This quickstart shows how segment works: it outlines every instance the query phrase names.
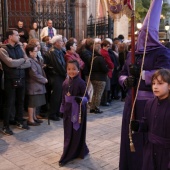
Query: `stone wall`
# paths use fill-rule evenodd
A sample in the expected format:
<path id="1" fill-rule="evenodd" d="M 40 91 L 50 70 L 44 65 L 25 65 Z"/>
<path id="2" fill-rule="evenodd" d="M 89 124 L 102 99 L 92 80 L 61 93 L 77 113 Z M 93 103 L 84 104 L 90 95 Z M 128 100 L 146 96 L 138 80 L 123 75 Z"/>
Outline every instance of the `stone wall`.
<path id="1" fill-rule="evenodd" d="M 128 17 L 127 19 L 126 15 L 124 15 L 118 20 L 114 20 L 114 37 L 116 37 L 120 34 L 124 35 L 125 39 L 128 39 Z"/>

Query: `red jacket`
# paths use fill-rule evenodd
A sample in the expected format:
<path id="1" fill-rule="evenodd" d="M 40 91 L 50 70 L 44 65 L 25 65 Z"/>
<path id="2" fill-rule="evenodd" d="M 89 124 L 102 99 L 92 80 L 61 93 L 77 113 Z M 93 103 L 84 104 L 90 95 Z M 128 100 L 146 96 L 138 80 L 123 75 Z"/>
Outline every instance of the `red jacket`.
<path id="1" fill-rule="evenodd" d="M 80 66 L 81 71 L 83 69 L 85 64 L 84 63 L 80 57 L 78 53 L 72 53 L 68 51 L 67 51 L 65 55 L 65 61 L 68 62 L 70 60 L 77 60 Z"/>
<path id="2" fill-rule="evenodd" d="M 73 53 L 69 51 L 67 51 L 65 55 L 65 59 L 66 63 L 70 60 L 77 60 L 79 64 L 80 68 L 80 73 L 79 74 L 81 78 L 82 75 L 81 71 L 82 71 L 85 65 L 81 58 L 80 58 L 79 54 L 75 52 L 76 53 Z"/>
<path id="3" fill-rule="evenodd" d="M 113 62 L 112 62 L 110 57 L 108 51 L 104 49 L 101 49 L 100 54 L 101 52 L 101 54 L 104 58 L 108 67 L 109 71 L 108 72 L 108 77 L 111 78 L 112 78 L 112 74 L 114 67 L 114 66 Z"/>

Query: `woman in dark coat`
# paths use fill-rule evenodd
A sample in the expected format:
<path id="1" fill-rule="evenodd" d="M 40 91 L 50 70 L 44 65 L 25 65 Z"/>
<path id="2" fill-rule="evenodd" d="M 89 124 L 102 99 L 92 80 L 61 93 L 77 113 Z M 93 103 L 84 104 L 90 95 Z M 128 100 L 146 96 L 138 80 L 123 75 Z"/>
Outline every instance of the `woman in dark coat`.
<path id="1" fill-rule="evenodd" d="M 69 77 L 64 81 L 63 85 L 62 102 L 60 110 L 61 113 L 63 113 L 64 135 L 64 144 L 63 153 L 61 157 L 59 162 L 59 166 L 62 166 L 73 159 L 77 158 L 81 158 L 83 159 L 85 155 L 87 155 L 89 151 L 86 144 L 86 127 L 87 109 L 86 105 L 87 101 L 87 97 L 83 97 L 85 92 L 86 87 L 86 83 L 80 78 L 79 73 L 80 68 L 78 63 L 77 60 L 69 60 L 67 64 L 67 73 Z M 81 123 L 79 123 L 79 119 L 81 116 Z M 81 106 L 81 110 L 80 112 L 80 108 Z"/>

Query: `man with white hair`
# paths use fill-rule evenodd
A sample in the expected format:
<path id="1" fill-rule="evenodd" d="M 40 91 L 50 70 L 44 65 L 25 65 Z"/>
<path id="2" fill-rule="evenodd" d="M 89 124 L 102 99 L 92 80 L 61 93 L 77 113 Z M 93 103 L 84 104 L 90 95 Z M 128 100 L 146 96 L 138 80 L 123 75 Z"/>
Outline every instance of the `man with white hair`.
<path id="1" fill-rule="evenodd" d="M 51 44 L 53 44 L 53 47 L 49 50 L 46 62 L 47 66 L 47 74 L 49 81 L 51 89 L 50 103 L 49 118 L 50 119 L 55 121 L 59 121 L 59 111 L 61 102 L 62 90 L 62 84 L 66 77 L 66 64 L 64 58 L 64 54 L 62 50 L 63 44 L 63 42 L 62 35 L 55 35 L 50 41 Z"/>

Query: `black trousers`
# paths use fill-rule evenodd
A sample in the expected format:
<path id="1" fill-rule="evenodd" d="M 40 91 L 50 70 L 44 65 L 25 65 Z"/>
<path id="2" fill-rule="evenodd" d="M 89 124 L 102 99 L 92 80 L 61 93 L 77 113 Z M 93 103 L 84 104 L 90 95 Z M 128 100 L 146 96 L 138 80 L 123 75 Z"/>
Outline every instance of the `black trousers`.
<path id="1" fill-rule="evenodd" d="M 57 116 L 58 118 L 59 114 L 60 108 L 62 96 L 62 85 L 65 79 L 64 77 L 58 75 L 54 75 L 49 77 L 50 81 L 49 84 L 50 82 L 51 89 L 50 104 L 49 113 L 49 117 L 53 117 Z"/>
<path id="2" fill-rule="evenodd" d="M 4 101 L 3 117 L 4 121 L 4 126 L 9 126 L 10 115 L 13 111 L 14 107 L 15 109 L 15 120 L 21 123 L 23 123 L 23 116 L 24 108 L 23 110 L 24 105 L 25 87 L 25 79 L 22 79 L 22 82 L 23 86 L 18 88 L 15 88 L 12 86 L 11 79 L 4 79 L 4 95 L 3 99 L 5 102 Z"/>

